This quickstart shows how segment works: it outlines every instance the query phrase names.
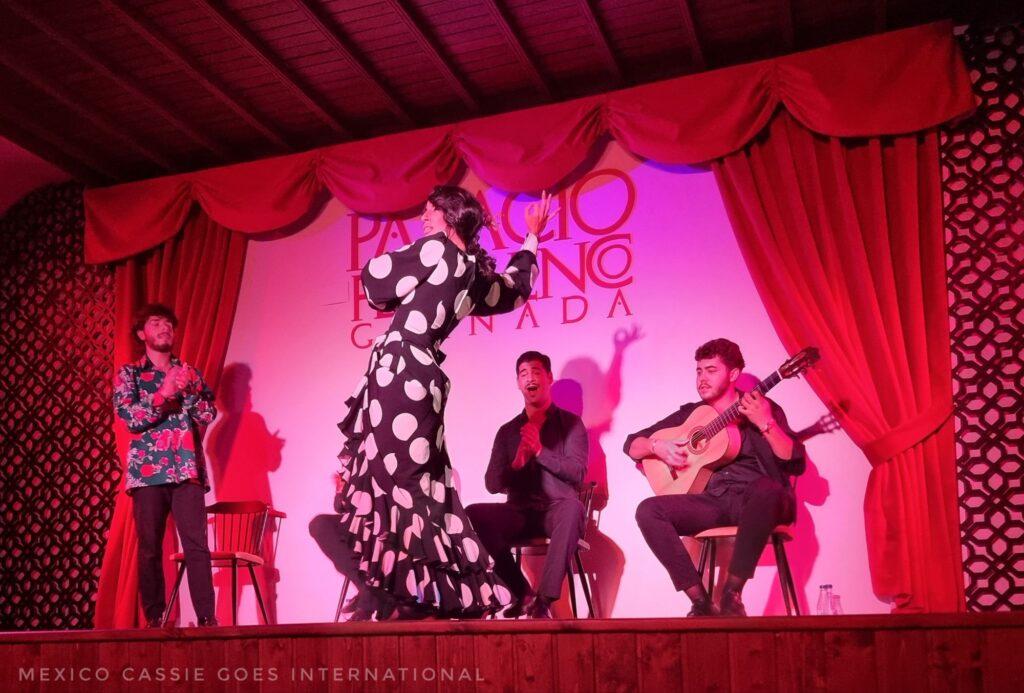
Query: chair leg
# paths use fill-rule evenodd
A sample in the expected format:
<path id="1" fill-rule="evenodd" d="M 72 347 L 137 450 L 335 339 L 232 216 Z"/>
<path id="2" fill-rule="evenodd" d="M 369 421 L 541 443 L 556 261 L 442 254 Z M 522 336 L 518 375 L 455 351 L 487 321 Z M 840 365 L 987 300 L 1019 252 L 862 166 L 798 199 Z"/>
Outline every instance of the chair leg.
<path id="1" fill-rule="evenodd" d="M 788 590 L 795 615 L 799 616 L 801 615 L 799 602 L 791 569 L 785 549 L 784 544 L 779 539 L 779 548 L 777 556 L 777 564 L 780 569 L 780 577 L 784 594 Z"/>
<path id="2" fill-rule="evenodd" d="M 709 539 L 710 544 L 709 551 L 709 568 L 707 588 L 708 593 L 711 599 L 714 600 L 714 595 L 716 580 L 717 556 L 717 539 Z"/>
<path id="3" fill-rule="evenodd" d="M 594 618 L 598 617 L 595 611 L 589 581 L 589 576 L 584 569 L 578 548 L 575 552 L 575 559 L 578 575 L 579 573 L 581 586 L 588 609 L 588 618 Z"/>
<path id="4" fill-rule="evenodd" d="M 232 559 L 231 567 L 232 577 L 232 625 L 237 625 L 237 602 L 238 598 L 237 589 L 237 571 L 238 567 L 236 559 Z"/>
<path id="5" fill-rule="evenodd" d="M 706 586 L 708 582 L 705 576 L 709 551 L 709 540 L 706 539 L 701 540 L 701 545 L 698 563 L 698 574 L 701 581 Z"/>
<path id="6" fill-rule="evenodd" d="M 261 613 L 263 617 L 264 625 L 271 625 L 268 618 L 267 613 L 255 572 L 252 564 L 246 563 L 253 586 L 256 599 Z"/>
<path id="7" fill-rule="evenodd" d="M 578 619 L 578 610 L 575 589 L 574 573 L 571 560 L 566 573 L 569 596 L 572 613 L 574 619 Z"/>
<path id="8" fill-rule="evenodd" d="M 776 561 L 779 584 L 782 594 L 787 615 L 792 616 L 792 606 L 786 578 L 786 574 L 784 564 L 784 555 L 780 539 L 773 535 L 771 541 Z"/>
<path id="9" fill-rule="evenodd" d="M 339 597 L 339 598 L 334 619 L 335 624 L 340 621 L 342 610 L 347 594 L 350 585 L 350 581 L 348 577 L 345 576 Z"/>
<path id="10" fill-rule="evenodd" d="M 181 583 L 184 575 L 185 567 L 184 561 L 179 564 L 174 587 L 172 591 L 170 599 L 165 609 L 161 619 L 161 626 L 165 626 L 167 622 L 172 609 L 177 600 Z"/>

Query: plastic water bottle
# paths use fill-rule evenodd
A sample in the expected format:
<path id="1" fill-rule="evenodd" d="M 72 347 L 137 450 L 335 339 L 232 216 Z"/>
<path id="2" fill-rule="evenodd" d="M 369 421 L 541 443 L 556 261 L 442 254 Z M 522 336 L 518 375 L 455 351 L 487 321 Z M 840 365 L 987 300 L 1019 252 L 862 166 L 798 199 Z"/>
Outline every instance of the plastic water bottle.
<path id="1" fill-rule="evenodd" d="M 830 615 L 832 612 L 832 584 L 822 584 L 820 586 L 819 597 L 817 603 L 816 613 L 819 615 Z"/>

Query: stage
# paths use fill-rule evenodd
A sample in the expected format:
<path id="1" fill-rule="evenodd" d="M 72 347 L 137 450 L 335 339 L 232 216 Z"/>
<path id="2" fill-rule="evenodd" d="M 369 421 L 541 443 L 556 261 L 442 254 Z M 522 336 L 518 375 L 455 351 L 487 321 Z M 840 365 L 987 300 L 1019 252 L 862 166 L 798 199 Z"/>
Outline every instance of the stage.
<path id="1" fill-rule="evenodd" d="M 741 619 L 636 619 L 328 624 L 171 629 L 163 631 L 113 630 L 0 634 L 0 685 L 4 691 L 87 690 L 258 690 L 561 691 L 857 690 L 930 691 L 1018 691 L 1024 672 L 1024 614 L 995 614 L 745 618 Z"/>

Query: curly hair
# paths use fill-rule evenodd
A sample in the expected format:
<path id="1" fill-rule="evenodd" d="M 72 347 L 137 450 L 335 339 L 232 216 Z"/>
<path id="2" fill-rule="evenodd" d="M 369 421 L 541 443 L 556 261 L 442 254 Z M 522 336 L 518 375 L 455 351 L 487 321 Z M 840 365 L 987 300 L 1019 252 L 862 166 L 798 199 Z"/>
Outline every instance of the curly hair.
<path id="1" fill-rule="evenodd" d="M 133 316 L 132 329 L 133 334 L 143 330 L 145 324 L 150 317 L 159 317 L 167 319 L 176 330 L 179 320 L 171 308 L 163 304 L 157 303 L 149 303 L 138 309 Z"/>
<path id="2" fill-rule="evenodd" d="M 482 228 L 491 225 L 491 220 L 477 199 L 465 189 L 457 186 L 436 186 L 427 198 L 435 208 L 443 212 L 446 224 L 456 231 L 466 248 L 466 253 L 475 257 L 478 269 L 486 274 L 493 274 L 496 269 L 496 262 L 479 243 L 479 233 Z"/>
<path id="3" fill-rule="evenodd" d="M 723 338 L 717 338 L 703 344 L 695 351 L 695 360 L 699 361 L 712 358 L 718 356 L 729 369 L 737 369 L 742 370 L 745 366 L 745 362 L 741 353 L 739 346 L 730 340 Z"/>

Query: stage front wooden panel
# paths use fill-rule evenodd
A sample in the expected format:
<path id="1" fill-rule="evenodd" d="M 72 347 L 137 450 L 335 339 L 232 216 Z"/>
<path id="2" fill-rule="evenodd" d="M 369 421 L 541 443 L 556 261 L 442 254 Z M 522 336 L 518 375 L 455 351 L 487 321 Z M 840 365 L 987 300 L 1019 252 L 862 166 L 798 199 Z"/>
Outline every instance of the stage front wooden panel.
<path id="1" fill-rule="evenodd" d="M 681 619 L 384 623 L 132 631 L 103 631 L 0 634 L 0 687 L 8 691 L 189 690 L 242 691 L 336 690 L 341 691 L 753 691 L 1019 691 L 1024 683 L 1024 614 L 973 614 L 967 615 L 813 617 L 692 620 Z"/>

